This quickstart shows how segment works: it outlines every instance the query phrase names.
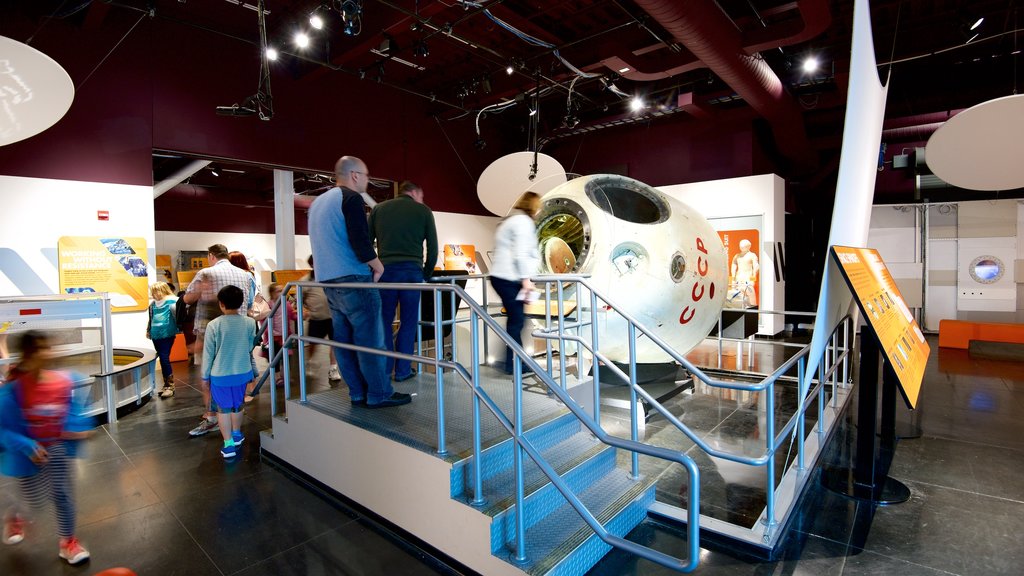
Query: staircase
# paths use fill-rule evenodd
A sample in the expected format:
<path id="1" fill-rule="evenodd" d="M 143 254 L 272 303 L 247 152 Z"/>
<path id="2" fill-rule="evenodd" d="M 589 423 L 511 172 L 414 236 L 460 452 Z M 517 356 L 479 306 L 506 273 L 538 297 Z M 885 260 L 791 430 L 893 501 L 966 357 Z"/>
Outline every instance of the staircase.
<path id="1" fill-rule="evenodd" d="M 273 432 L 263 432 L 263 452 L 296 468 L 481 574 L 583 575 L 611 549 L 579 515 L 531 457 L 523 457 L 523 561 L 517 561 L 516 488 L 513 441 L 494 417 L 485 413 L 480 464 L 483 503 L 474 505 L 474 456 L 466 443 L 465 418 L 449 419 L 450 455 L 442 456 L 430 449 L 431 440 L 424 432 L 436 429 L 436 390 L 433 375 L 423 375 L 395 387 L 416 394 L 413 404 L 395 409 L 371 411 L 350 406 L 345 390 L 332 390 L 310 394 L 305 404 L 294 399 L 287 401 L 287 418 L 275 417 Z M 622 538 L 646 518 L 654 497 L 654 483 L 646 478 L 633 479 L 628 471 L 616 466 L 617 449 L 597 440 L 577 417 L 545 394 L 528 394 L 523 408 L 536 416 L 523 436 L 609 533 Z M 447 374 L 443 386 L 447 413 L 466 414 L 470 392 Z M 483 386 L 497 396 L 510 387 L 507 377 L 489 378 Z"/>
<path id="2" fill-rule="evenodd" d="M 529 460 L 524 463 L 524 501 L 525 559 L 520 562 L 516 560 L 515 492 L 516 488 L 512 439 L 507 439 L 484 450 L 481 455 L 483 502 L 479 509 L 490 518 L 490 553 L 527 573 L 560 575 L 583 574 L 610 550 L 567 502 L 535 463 Z M 616 468 L 616 450 L 596 440 L 572 414 L 565 414 L 527 432 L 526 437 L 583 503 L 608 530 L 622 538 L 646 517 L 647 509 L 654 500 L 654 484 L 644 478 L 633 480 L 627 471 Z M 451 471 L 452 498 L 472 507 L 473 492 L 472 457 L 453 463 Z"/>

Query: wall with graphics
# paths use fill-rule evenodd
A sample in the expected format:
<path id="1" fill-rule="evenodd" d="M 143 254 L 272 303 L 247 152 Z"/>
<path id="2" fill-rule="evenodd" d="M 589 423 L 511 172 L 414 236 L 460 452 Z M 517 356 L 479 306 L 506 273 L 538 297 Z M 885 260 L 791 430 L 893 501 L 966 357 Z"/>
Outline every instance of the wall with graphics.
<path id="1" fill-rule="evenodd" d="M 0 196 L 4 204 L 0 214 L 0 295 L 32 295 L 55 294 L 59 292 L 58 239 L 65 236 L 136 237 L 145 239 L 149 254 L 147 259 L 151 264 L 155 260 L 152 187 L 141 186 L 0 176 Z M 151 348 L 151 342 L 144 337 L 148 317 L 145 311 L 113 314 L 113 330 L 114 345 Z"/>
<path id="2" fill-rule="evenodd" d="M 713 228 L 719 231 L 749 229 L 757 229 L 760 233 L 760 243 L 750 252 L 756 252 L 760 266 L 758 288 L 758 307 L 763 310 L 781 311 L 786 309 L 785 296 L 784 252 L 785 224 L 785 181 L 774 173 L 761 175 L 659 187 L 658 189 L 686 203 L 709 220 Z M 784 319 L 782 315 L 760 314 L 757 333 L 765 335 L 775 335 L 784 329 Z"/>
<path id="3" fill-rule="evenodd" d="M 922 205 L 874 206 L 868 246 L 878 249 L 909 305 L 924 310 L 923 329 L 937 331 L 940 320 L 948 319 L 1009 323 L 1024 322 L 1024 243 L 1020 238 L 1024 227 L 1024 202 L 1017 200 L 997 200 Z"/>

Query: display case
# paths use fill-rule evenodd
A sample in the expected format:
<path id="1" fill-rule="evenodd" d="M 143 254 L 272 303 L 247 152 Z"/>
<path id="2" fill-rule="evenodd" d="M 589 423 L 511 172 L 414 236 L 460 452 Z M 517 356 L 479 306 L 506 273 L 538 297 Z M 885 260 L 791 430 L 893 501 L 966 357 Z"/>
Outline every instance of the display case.
<path id="1" fill-rule="evenodd" d="M 75 395 L 86 407 L 86 414 L 92 416 L 105 415 L 108 422 L 116 422 L 118 408 L 132 404 L 139 404 L 153 393 L 155 385 L 155 354 L 149 350 L 130 348 L 115 348 L 112 342 L 110 302 L 106 293 L 90 293 L 65 295 L 0 297 L 0 349 L 6 350 L 6 357 L 0 358 L 0 371 L 5 372 L 8 366 L 17 362 L 20 355 L 17 345 L 17 334 L 29 330 L 41 330 L 50 335 L 53 343 L 52 368 L 77 374 Z"/>

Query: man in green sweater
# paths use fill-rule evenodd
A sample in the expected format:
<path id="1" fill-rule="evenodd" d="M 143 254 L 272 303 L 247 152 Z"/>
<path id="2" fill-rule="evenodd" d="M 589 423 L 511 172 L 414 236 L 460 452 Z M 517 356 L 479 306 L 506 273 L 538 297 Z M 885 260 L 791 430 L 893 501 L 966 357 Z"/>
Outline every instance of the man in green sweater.
<path id="1" fill-rule="evenodd" d="M 423 202 L 424 192 L 418 185 L 405 180 L 400 186 L 397 197 L 377 205 L 372 211 L 369 220 L 370 237 L 377 242 L 377 252 L 385 271 L 379 280 L 383 283 L 419 283 L 430 277 L 437 261 L 438 249 L 435 223 L 432 212 Z M 409 354 L 413 354 L 419 313 L 420 291 L 389 290 L 381 286 L 380 293 L 386 349 Z M 387 358 L 387 375 L 393 375 L 396 382 L 406 381 L 415 375 L 409 360 Z M 396 336 L 392 336 L 392 324 L 400 304 L 400 324 Z"/>

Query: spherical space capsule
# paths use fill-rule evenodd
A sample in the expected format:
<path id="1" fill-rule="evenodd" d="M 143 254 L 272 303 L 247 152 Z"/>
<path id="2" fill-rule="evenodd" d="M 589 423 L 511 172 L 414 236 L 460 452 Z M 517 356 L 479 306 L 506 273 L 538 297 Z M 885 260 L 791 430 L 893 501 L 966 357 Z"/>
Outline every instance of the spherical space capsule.
<path id="1" fill-rule="evenodd" d="M 728 279 L 726 250 L 717 233 L 703 217 L 684 203 L 668 196 L 637 180 L 615 175 L 590 175 L 571 180 L 546 193 L 537 219 L 543 274 L 571 273 L 591 275 L 590 283 L 615 305 L 631 315 L 679 352 L 686 352 L 703 340 L 717 320 L 725 298 Z M 598 308 L 596 319 L 600 328 L 600 350 L 613 361 L 625 363 L 629 360 L 626 322 L 616 313 Z M 650 363 L 669 361 L 670 357 L 648 339 L 637 333 L 637 362 Z"/>

